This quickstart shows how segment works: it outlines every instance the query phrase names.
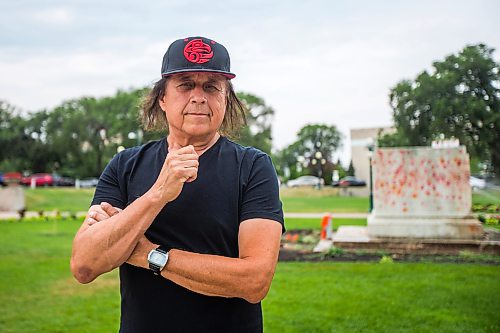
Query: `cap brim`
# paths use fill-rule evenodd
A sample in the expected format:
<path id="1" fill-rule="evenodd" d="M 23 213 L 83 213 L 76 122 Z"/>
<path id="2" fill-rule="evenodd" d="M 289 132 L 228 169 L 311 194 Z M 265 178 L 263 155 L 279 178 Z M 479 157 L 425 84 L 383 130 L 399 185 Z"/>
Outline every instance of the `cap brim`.
<path id="1" fill-rule="evenodd" d="M 185 73 L 211 73 L 220 74 L 224 76 L 229 79 L 232 79 L 236 77 L 236 75 L 232 73 L 228 72 L 215 70 L 207 69 L 178 69 L 180 70 L 175 70 L 164 73 L 162 73 L 162 77 L 166 77 L 174 74 Z"/>

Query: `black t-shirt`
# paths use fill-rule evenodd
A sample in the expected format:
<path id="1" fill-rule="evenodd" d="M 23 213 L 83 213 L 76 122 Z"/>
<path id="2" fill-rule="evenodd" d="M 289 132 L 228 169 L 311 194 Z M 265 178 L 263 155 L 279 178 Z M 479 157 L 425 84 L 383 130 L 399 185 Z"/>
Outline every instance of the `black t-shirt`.
<path id="1" fill-rule="evenodd" d="M 237 258 L 239 224 L 247 219 L 262 218 L 273 220 L 281 224 L 284 232 L 283 214 L 279 194 L 279 188 L 276 173 L 269 156 L 255 148 L 243 147 L 222 136 L 214 145 L 200 156 L 197 179 L 193 182 L 184 184 L 182 191 L 178 198 L 165 206 L 155 219 L 145 234 L 148 239 L 154 243 L 197 253 L 218 255 Z M 191 291 L 151 272 L 125 263 L 120 267 L 121 293 L 121 332 L 262 332 L 262 313 L 260 303 L 252 304 L 240 298 L 229 298 L 205 296 Z M 157 178 L 167 155 L 167 140 L 163 139 L 142 146 L 125 150 L 113 158 L 101 175 L 92 204 L 98 204 L 105 201 L 116 207 L 124 208 L 148 191 Z"/>

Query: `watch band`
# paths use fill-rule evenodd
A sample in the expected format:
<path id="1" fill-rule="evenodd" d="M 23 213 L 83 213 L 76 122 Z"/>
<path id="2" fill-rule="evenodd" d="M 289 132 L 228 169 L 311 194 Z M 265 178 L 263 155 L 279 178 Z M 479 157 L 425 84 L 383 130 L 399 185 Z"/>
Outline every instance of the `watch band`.
<path id="1" fill-rule="evenodd" d="M 168 245 L 161 245 L 156 249 L 159 249 L 166 253 L 168 253 L 172 248 L 173 250 L 173 247 Z"/>

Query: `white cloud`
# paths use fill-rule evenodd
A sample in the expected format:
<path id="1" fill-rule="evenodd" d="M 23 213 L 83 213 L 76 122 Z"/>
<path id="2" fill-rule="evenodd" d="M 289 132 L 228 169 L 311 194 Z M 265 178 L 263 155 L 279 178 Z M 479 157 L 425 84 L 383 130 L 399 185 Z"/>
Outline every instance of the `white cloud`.
<path id="1" fill-rule="evenodd" d="M 318 0 L 290 5 L 286 2 L 233 2 L 231 6 L 215 4 L 201 10 L 202 2 L 192 3 L 180 1 L 173 5 L 169 2 L 154 2 L 143 4 L 124 0 L 104 2 L 99 1 L 55 2 L 52 8 L 36 7 L 39 2 L 25 4 L 29 14 L 11 4 L 11 13 L 0 6 L 0 96 L 15 105 L 32 110 L 55 106 L 63 100 L 84 95 L 100 96 L 113 94 L 118 89 L 144 86 L 159 76 L 162 56 L 171 40 L 189 35 L 201 34 L 222 42 L 231 52 L 232 70 L 238 75 L 234 82 L 236 89 L 259 95 L 275 109 L 274 146 L 280 148 L 294 141 L 296 132 L 306 123 L 320 122 L 339 126 L 346 138 L 343 161 L 347 163 L 349 158 L 349 130 L 353 128 L 383 126 L 391 124 L 391 111 L 388 104 L 389 89 L 402 79 L 412 78 L 435 61 L 458 51 L 467 44 L 485 42 L 491 47 L 500 48 L 500 24 L 496 17 L 499 2 L 482 0 L 472 3 L 467 1 L 371 2 L 342 3 Z M 34 22 L 25 19 L 30 14 Z M 192 6 L 200 9 L 193 13 Z M 495 58 L 500 59 L 499 50 Z"/>
<path id="2" fill-rule="evenodd" d="M 41 23 L 57 25 L 65 25 L 70 23 L 74 20 L 74 16 L 72 12 L 67 8 L 60 7 L 56 8 L 52 8 L 39 10 L 32 13 L 32 17 L 37 21 Z"/>

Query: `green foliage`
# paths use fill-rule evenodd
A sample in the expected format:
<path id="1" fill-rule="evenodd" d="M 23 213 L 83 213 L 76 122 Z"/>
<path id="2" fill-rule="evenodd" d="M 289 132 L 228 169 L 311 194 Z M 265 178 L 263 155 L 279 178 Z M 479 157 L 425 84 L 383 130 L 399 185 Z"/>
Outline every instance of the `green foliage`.
<path id="1" fill-rule="evenodd" d="M 459 54 L 447 56 L 443 61 L 434 62 L 431 72 L 424 71 L 413 80 L 404 80 L 398 83 L 390 92 L 390 102 L 397 133 L 380 137 L 378 146 L 429 146 L 432 141 L 443 136 L 447 138 L 453 137 L 459 139 L 461 144 L 466 145 L 468 151 L 473 159 L 481 161 L 487 161 L 498 174 L 500 170 L 500 151 L 497 146 L 500 139 L 500 67 L 493 57 L 493 49 L 482 44 L 465 47 Z"/>
<path id="2" fill-rule="evenodd" d="M 44 152 L 42 145 L 39 142 L 37 134 L 32 131 L 33 127 L 36 127 L 36 123 L 42 122 L 47 117 L 47 113 L 43 111 L 33 117 L 32 121 L 23 117 L 21 111 L 8 104 L 9 103 L 0 100 L 0 147 L 0 167 L 2 171 L 17 171 L 29 169 L 38 171 L 48 166 L 51 162 L 51 152 Z"/>
<path id="3" fill-rule="evenodd" d="M 327 256 L 333 257 L 340 256 L 345 253 L 345 251 L 344 249 L 333 246 L 327 251 L 326 256 Z"/>
<path id="4" fill-rule="evenodd" d="M 148 132 L 144 133 L 140 130 L 138 121 L 140 100 L 148 89 L 136 89 L 128 91 L 118 91 L 115 95 L 100 98 L 86 97 L 66 101 L 49 111 L 45 110 L 22 117 L 20 112 L 6 102 L 0 101 L 0 144 L 3 148 L 0 152 L 0 171 L 54 172 L 73 177 L 81 178 L 100 175 L 104 167 L 115 154 L 120 146 L 126 148 L 163 137 L 165 133 Z M 239 93 L 238 95 L 249 109 L 247 126 L 243 128 L 237 141 L 242 144 L 256 147 L 270 154 L 272 144 L 271 127 L 274 110 L 265 104 L 264 100 L 252 94 Z M 129 137 L 129 133 L 135 134 Z"/>
<path id="5" fill-rule="evenodd" d="M 352 160 L 351 161 L 349 165 L 347 172 L 346 170 L 346 175 L 349 176 L 353 176 L 355 175 L 355 171 Z"/>
<path id="6" fill-rule="evenodd" d="M 136 145 L 136 141 L 128 138 L 128 133 L 137 131 L 138 105 L 144 90 L 134 90 L 129 92 L 119 91 L 113 96 L 100 98 L 86 97 L 65 102 L 52 111 L 44 129 L 47 137 L 47 145 L 54 151 L 58 153 L 59 159 L 60 173 L 79 177 L 100 175 L 104 167 L 117 151 L 118 146 L 130 147 Z"/>
<path id="7" fill-rule="evenodd" d="M 485 218 L 485 224 L 488 226 L 498 226 L 500 223 L 500 216 L 490 216 Z"/>
<path id="8" fill-rule="evenodd" d="M 130 147 L 138 143 L 134 140 L 128 139 L 128 133 L 138 131 L 138 103 L 145 89 L 127 91 L 119 91 L 113 96 L 99 98 L 87 97 L 66 101 L 49 111 L 45 110 L 33 113 L 23 117 L 12 107 L 4 102 L 0 102 L 0 125 L 2 129 L 0 137 L 0 143 L 3 147 L 0 156 L 2 170 L 37 172 L 56 172 L 66 175 L 80 178 L 100 175 L 105 165 L 116 153 L 119 146 Z"/>
<path id="9" fill-rule="evenodd" d="M 274 110 L 270 106 L 266 105 L 264 100 L 261 98 L 252 94 L 240 92 L 236 94 L 240 100 L 244 103 L 248 110 L 246 115 L 247 121 L 247 125 L 242 128 L 239 133 L 239 137 L 235 140 L 239 143 L 245 146 L 250 146 L 255 147 L 269 154 L 271 153 L 272 141 L 272 137 L 271 133 L 272 129 L 272 122 L 274 114 Z"/>
<path id="10" fill-rule="evenodd" d="M 325 184 L 331 184 L 332 173 L 336 165 L 333 161 L 333 154 L 341 147 L 342 141 L 342 135 L 334 125 L 316 124 L 310 124 L 301 128 L 297 135 L 297 140 L 277 154 L 275 164 L 279 175 L 284 176 L 288 173 L 288 178 L 293 179 L 303 174 L 315 175 L 321 177 L 325 180 Z"/>
<path id="11" fill-rule="evenodd" d="M 384 255 L 379 261 L 380 264 L 390 264 L 394 263 L 394 261 L 391 256 Z"/>

